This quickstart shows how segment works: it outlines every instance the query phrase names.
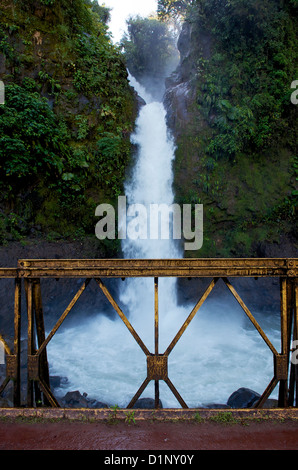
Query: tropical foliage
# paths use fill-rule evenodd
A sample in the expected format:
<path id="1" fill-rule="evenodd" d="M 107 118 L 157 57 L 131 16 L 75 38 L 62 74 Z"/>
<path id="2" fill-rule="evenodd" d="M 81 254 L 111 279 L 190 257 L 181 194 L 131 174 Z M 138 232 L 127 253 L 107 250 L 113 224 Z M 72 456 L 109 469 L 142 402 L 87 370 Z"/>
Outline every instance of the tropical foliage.
<path id="1" fill-rule="evenodd" d="M 128 84 L 126 67 L 120 50 L 112 44 L 106 23 L 109 18 L 109 10 L 92 0 L 15 0 L 5 0 L 1 5 L 0 58 L 3 64 L 1 78 L 5 84 L 5 105 L 0 106 L 0 184 L 1 190 L 0 211 L 2 239 L 5 239 L 5 226 L 11 239 L 10 213 L 22 219 L 22 235 L 30 234 L 32 229 L 37 227 L 51 238 L 94 234 L 94 209 L 99 202 L 113 201 L 122 190 L 126 167 L 129 163 L 131 153 L 129 135 L 133 128 L 136 110 L 134 94 Z"/>
<path id="2" fill-rule="evenodd" d="M 298 78 L 297 57 L 297 0 L 194 0 L 184 1 L 158 0 L 158 10 L 161 18 L 172 16 L 182 18 L 188 26 L 190 49 L 183 74 L 187 75 L 195 99 L 189 107 L 190 123 L 186 126 L 181 122 L 175 166 L 176 195 L 182 201 L 204 202 L 208 208 L 205 229 L 205 255 L 252 254 L 254 248 L 263 241 L 279 241 L 281 236 L 294 237 L 297 199 L 297 108 L 291 102 L 291 82 Z M 195 168 L 197 169 L 192 185 L 188 184 Z"/>

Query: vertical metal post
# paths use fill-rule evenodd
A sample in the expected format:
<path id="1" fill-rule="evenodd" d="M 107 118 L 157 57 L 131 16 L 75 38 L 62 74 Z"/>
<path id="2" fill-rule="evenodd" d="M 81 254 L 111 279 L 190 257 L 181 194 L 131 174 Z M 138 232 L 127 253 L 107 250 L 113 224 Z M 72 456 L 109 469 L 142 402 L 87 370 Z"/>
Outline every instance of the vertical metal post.
<path id="1" fill-rule="evenodd" d="M 289 391 L 289 395 L 288 402 L 289 406 L 294 406 L 298 407 L 298 364 L 295 363 L 297 354 L 296 351 L 296 343 L 298 340 L 298 285 L 296 279 L 294 279 L 292 284 L 293 288 L 293 303 L 292 301 L 293 309 L 293 348 L 291 352 L 296 355 L 291 356 L 290 372 Z"/>
<path id="2" fill-rule="evenodd" d="M 25 287 L 27 303 L 27 310 L 28 324 L 27 329 L 28 333 L 27 338 L 28 336 L 28 346 L 27 344 L 28 351 L 28 355 L 32 356 L 34 353 L 34 328 L 33 305 L 33 296 L 32 279 L 25 279 Z M 33 407 L 33 385 L 30 374 L 28 369 L 27 378 L 27 407 Z"/>
<path id="3" fill-rule="evenodd" d="M 16 358 L 16 377 L 14 381 L 14 390 L 13 401 L 15 407 L 19 407 L 21 403 L 20 386 L 20 351 L 21 347 L 20 343 L 21 337 L 21 279 L 17 278 L 15 280 L 15 291 L 14 314 L 14 354 Z"/>
<path id="4" fill-rule="evenodd" d="M 298 341 L 298 286 L 297 279 L 295 279 L 295 283 L 294 287 L 295 291 L 294 314 L 294 330 L 293 337 L 294 341 Z M 295 378 L 296 398 L 296 407 L 298 407 L 298 363 L 294 364 L 295 363 L 292 363 L 295 373 Z"/>
<path id="5" fill-rule="evenodd" d="M 289 305 L 291 298 L 289 286 L 289 282 L 287 278 L 281 278 L 281 354 L 285 356 L 289 355 L 289 326 L 290 322 L 289 319 L 290 309 Z M 280 380 L 278 405 L 281 407 L 288 407 L 288 381 L 289 380 L 285 379 Z"/>
<path id="6" fill-rule="evenodd" d="M 159 355 L 159 318 L 158 297 L 158 279 L 156 276 L 154 279 L 154 299 L 155 321 L 155 355 Z M 159 408 L 159 380 L 155 380 L 155 408 Z"/>
<path id="7" fill-rule="evenodd" d="M 38 348 L 44 343 L 45 339 L 45 333 L 43 312 L 42 305 L 41 292 L 40 279 L 35 279 L 33 282 L 33 297 L 36 325 Z M 48 365 L 46 348 L 40 353 L 40 378 L 45 382 L 48 387 L 50 387 L 49 376 L 49 370 Z M 44 404 L 49 405 L 48 399 L 44 396 Z"/>
<path id="8" fill-rule="evenodd" d="M 158 301 L 158 278 L 154 278 L 154 298 L 155 318 L 155 355 L 158 355 L 159 353 L 159 320 Z"/>

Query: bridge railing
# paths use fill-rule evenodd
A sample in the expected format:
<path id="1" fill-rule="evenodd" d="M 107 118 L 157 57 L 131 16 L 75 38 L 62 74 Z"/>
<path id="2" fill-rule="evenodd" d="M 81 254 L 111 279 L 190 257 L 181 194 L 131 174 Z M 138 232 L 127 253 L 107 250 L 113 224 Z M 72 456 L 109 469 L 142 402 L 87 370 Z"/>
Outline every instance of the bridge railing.
<path id="1" fill-rule="evenodd" d="M 0 268 L 0 278 L 13 278 L 15 283 L 14 290 L 14 345 L 11 349 L 0 334 L 0 339 L 4 345 L 6 360 L 6 377 L 0 388 L 0 395 L 12 379 L 14 386 L 14 407 L 21 405 L 20 392 L 21 383 L 20 374 L 21 317 L 23 314 L 21 306 L 21 291 L 24 285 L 26 299 L 27 321 L 27 406 L 32 407 L 43 401 L 44 406 L 59 407 L 59 403 L 50 388 L 49 371 L 47 356 L 47 346 L 90 282 L 94 280 L 108 301 L 120 317 L 147 358 L 147 373 L 146 378 L 126 408 L 132 408 L 149 383 L 154 380 L 155 388 L 155 407 L 159 408 L 159 384 L 161 380 L 165 382 L 183 408 L 189 408 L 170 379 L 168 372 L 168 359 L 169 355 L 219 280 L 221 278 L 265 342 L 273 354 L 273 377 L 256 404 L 255 408 L 262 408 L 267 399 L 279 383 L 279 393 L 278 406 L 284 408 L 298 405 L 298 365 L 291 360 L 293 351 L 290 346 L 298 344 L 298 295 L 297 274 L 298 258 L 258 258 L 242 259 L 100 259 L 88 260 L 84 259 L 60 260 L 47 259 L 19 260 L 17 268 Z M 209 284 L 163 354 L 159 352 L 159 281 L 160 277 L 193 278 L 209 278 Z M 103 281 L 107 278 L 126 278 L 128 277 L 149 277 L 153 279 L 154 293 L 154 352 L 150 352 L 137 333 Z M 229 279 L 239 277 L 257 277 L 280 278 L 280 284 L 281 352 L 277 351 L 249 309 L 243 301 Z M 83 280 L 81 285 L 49 334 L 45 333 L 41 286 L 41 279 L 48 278 L 78 278 Z"/>

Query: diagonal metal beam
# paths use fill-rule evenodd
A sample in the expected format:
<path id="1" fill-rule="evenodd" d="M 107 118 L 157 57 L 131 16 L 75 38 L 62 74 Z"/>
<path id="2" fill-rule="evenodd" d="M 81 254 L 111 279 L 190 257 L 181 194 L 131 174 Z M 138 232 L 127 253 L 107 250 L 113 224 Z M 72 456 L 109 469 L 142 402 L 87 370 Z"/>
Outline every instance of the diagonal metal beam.
<path id="1" fill-rule="evenodd" d="M 164 380 L 182 407 L 187 409 L 188 407 L 187 405 L 175 387 L 169 378 L 168 377 Z"/>
<path id="2" fill-rule="evenodd" d="M 218 280 L 218 278 L 214 278 L 209 285 L 195 306 L 188 317 L 185 321 L 176 335 L 166 350 L 164 354 L 165 355 L 169 355 L 172 350 L 192 320 L 211 292 L 215 286 Z"/>
<path id="3" fill-rule="evenodd" d="M 150 381 L 146 376 L 146 378 L 128 405 L 127 408 L 132 408 L 138 399 L 150 382 Z"/>
<path id="4" fill-rule="evenodd" d="M 143 351 L 147 357 L 149 355 L 151 354 L 135 330 L 112 296 L 106 287 L 103 283 L 101 279 L 95 279 L 100 288 L 110 303 L 116 311 L 121 319 L 124 323 L 132 335 Z"/>
<path id="5" fill-rule="evenodd" d="M 60 407 L 59 403 L 51 391 L 51 390 L 47 383 L 40 377 L 38 382 L 39 386 L 44 394 L 47 398 L 48 401 L 52 407 L 58 408 Z"/>
<path id="6" fill-rule="evenodd" d="M 266 401 L 269 397 L 278 383 L 278 379 L 275 377 L 274 376 L 266 388 L 262 395 L 254 405 L 253 408 L 262 408 Z"/>
<path id="7" fill-rule="evenodd" d="M 275 356 L 279 355 L 277 351 L 270 341 L 248 308 L 238 294 L 235 289 L 227 278 L 222 278 L 224 282 L 230 291 L 236 299 L 246 314 L 249 319 L 255 327 L 265 342 L 271 350 Z"/>
<path id="8" fill-rule="evenodd" d="M 8 384 L 10 380 L 10 377 L 6 377 L 3 382 L 0 386 L 0 394 L 2 393 Z"/>
<path id="9" fill-rule="evenodd" d="M 0 341 L 2 342 L 4 349 L 5 353 L 9 355 L 13 354 L 12 353 L 11 350 L 9 346 L 2 335 L 1 333 L 0 335 Z"/>
<path id="10" fill-rule="evenodd" d="M 45 349 L 49 342 L 63 322 L 80 297 L 88 285 L 91 279 L 86 279 L 63 313 L 58 321 L 38 350 L 35 355 L 40 355 L 44 349 Z"/>

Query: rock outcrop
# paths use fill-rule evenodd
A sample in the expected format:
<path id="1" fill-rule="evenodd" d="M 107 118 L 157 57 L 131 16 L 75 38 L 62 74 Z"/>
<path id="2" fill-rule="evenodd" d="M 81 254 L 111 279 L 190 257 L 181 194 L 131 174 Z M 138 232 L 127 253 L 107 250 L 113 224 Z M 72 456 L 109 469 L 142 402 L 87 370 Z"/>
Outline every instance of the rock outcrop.
<path id="1" fill-rule="evenodd" d="M 194 29 L 190 22 L 184 22 L 177 44 L 180 55 L 180 62 L 176 70 L 166 80 L 166 89 L 164 97 L 164 104 L 166 108 L 168 125 L 174 131 L 175 135 L 179 135 L 180 131 L 192 121 L 192 107 L 194 103 L 196 91 L 193 82 L 199 72 L 196 62 L 197 62 L 196 56 L 199 48 L 203 58 L 209 58 L 210 54 L 210 48 L 211 40 L 208 34 L 202 31 L 199 35 Z"/>

